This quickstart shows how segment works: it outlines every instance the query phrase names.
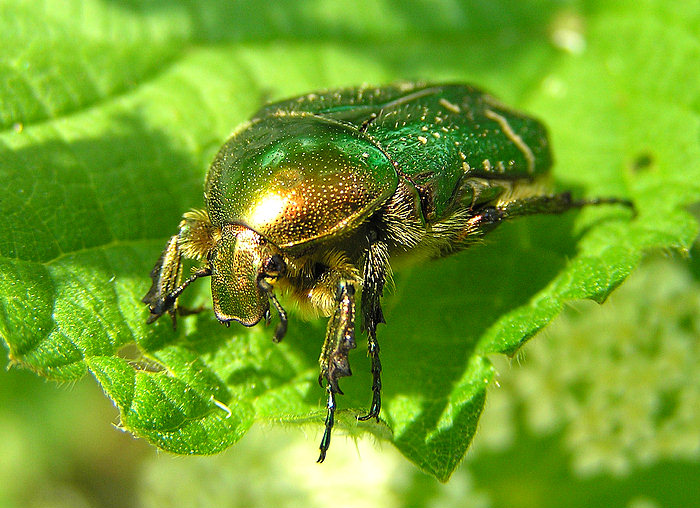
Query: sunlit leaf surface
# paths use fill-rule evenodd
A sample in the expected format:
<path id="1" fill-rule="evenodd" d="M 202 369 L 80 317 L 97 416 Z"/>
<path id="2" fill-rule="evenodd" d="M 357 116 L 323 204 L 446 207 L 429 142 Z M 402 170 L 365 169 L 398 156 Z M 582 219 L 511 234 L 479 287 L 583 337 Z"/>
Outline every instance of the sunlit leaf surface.
<path id="1" fill-rule="evenodd" d="M 185 210 L 202 205 L 202 181 L 212 156 L 234 128 L 268 100 L 329 87 L 412 79 L 474 82 L 516 107 L 532 112 L 549 126 L 555 152 L 554 185 L 580 196 L 621 195 L 636 201 L 638 217 L 619 207 L 603 207 L 557 217 L 537 217 L 505 225 L 482 245 L 454 257 L 396 273 L 396 290 L 384 300 L 388 325 L 380 327 L 384 376 L 383 423 L 358 424 L 353 417 L 369 405 L 369 362 L 360 351 L 352 356 L 354 377 L 343 382 L 338 426 L 349 432 L 369 432 L 392 441 L 408 459 L 443 481 L 462 459 L 475 431 L 493 372 L 489 353 L 513 353 L 560 312 L 565 303 L 586 298 L 602 302 L 650 250 L 687 250 L 698 226 L 684 208 L 700 199 L 700 128 L 699 105 L 700 17 L 692 2 L 594 2 L 566 11 L 556 2 L 354 2 L 351 10 L 331 0 L 277 2 L 264 7 L 260 3 L 68 1 L 58 3 L 6 2 L 0 5 L 0 129 L 0 335 L 7 345 L 11 362 L 54 380 L 71 381 L 91 372 L 119 409 L 121 426 L 166 450 L 184 454 L 216 453 L 238 441 L 254 421 L 319 422 L 324 416 L 324 393 L 317 385 L 317 357 L 326 324 L 292 318 L 284 343 L 271 344 L 271 328 L 220 327 L 210 311 L 182 319 L 176 333 L 165 320 L 147 327 L 141 298 L 149 286 L 149 271 Z M 209 304 L 205 282 L 188 295 L 191 305 Z"/>

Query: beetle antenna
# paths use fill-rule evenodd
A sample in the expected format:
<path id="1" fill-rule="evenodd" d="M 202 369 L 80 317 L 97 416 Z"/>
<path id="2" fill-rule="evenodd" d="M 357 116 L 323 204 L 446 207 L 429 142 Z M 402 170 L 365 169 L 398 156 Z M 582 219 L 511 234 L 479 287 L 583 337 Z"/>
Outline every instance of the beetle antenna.
<path id="1" fill-rule="evenodd" d="M 272 292 L 268 293 L 268 295 L 274 306 L 279 315 L 280 321 L 277 326 L 273 338 L 273 342 L 277 343 L 281 341 L 285 335 L 287 331 L 287 325 L 288 321 L 286 312 Z"/>
<path id="2" fill-rule="evenodd" d="M 272 285 L 263 278 L 259 278 L 258 285 L 261 290 L 265 292 L 275 308 L 278 314 L 280 321 L 277 326 L 273 338 L 273 342 L 277 343 L 281 341 L 287 332 L 287 326 L 288 320 L 286 312 L 279 302 L 275 295 L 274 296 Z"/>

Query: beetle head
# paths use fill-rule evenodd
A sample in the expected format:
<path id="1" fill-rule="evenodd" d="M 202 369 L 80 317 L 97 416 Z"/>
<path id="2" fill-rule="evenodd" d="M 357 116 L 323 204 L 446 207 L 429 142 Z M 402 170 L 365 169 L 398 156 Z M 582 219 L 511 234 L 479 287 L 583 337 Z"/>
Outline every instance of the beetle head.
<path id="1" fill-rule="evenodd" d="M 222 235 L 214 250 L 211 258 L 212 274 L 212 294 L 214 311 L 218 319 L 223 322 L 234 320 L 246 326 L 254 326 L 269 312 L 270 286 L 266 279 L 275 278 L 284 270 L 285 265 L 276 248 L 254 231 L 241 225 L 229 224 L 222 229 Z"/>

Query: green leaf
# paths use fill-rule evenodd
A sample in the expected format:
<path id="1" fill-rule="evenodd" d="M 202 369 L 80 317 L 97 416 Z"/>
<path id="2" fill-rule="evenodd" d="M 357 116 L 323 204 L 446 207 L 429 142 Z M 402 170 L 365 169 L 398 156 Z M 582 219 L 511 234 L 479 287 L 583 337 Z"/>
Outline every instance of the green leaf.
<path id="1" fill-rule="evenodd" d="M 565 7 L 554 1 L 454 2 L 378 2 L 286 1 L 267 6 L 254 2 L 106 2 L 73 0 L 41 6 L 14 2 L 0 4 L 3 44 L 0 48 L 0 182 L 0 334 L 8 346 L 10 362 L 63 382 L 91 373 L 118 407 L 123 427 L 164 449 L 178 453 L 215 453 L 238 441 L 254 421 L 317 422 L 320 436 L 325 394 L 317 387 L 317 357 L 325 326 L 321 321 L 304 322 L 293 314 L 284 343 L 272 345 L 270 328 L 219 327 L 210 311 L 182 319 L 176 333 L 165 320 L 148 327 L 141 298 L 149 286 L 148 273 L 185 210 L 202 206 L 202 182 L 210 159 L 232 130 L 268 100 L 328 87 L 412 79 L 467 81 L 485 87 L 508 103 L 541 117 L 550 128 L 556 157 L 555 186 L 582 196 L 624 196 L 634 198 L 639 214 L 633 219 L 622 207 L 600 207 L 558 217 L 538 217 L 504 225 L 482 245 L 453 257 L 396 273 L 396 290 L 384 300 L 388 325 L 380 328 L 384 389 L 383 423 L 356 423 L 354 416 L 369 404 L 369 363 L 362 353 L 351 356 L 355 375 L 343 383 L 338 426 L 349 432 L 369 432 L 392 441 L 406 457 L 441 480 L 447 480 L 471 442 L 493 372 L 488 353 L 514 353 L 570 301 L 587 298 L 602 302 L 651 249 L 687 250 L 697 233 L 697 223 L 684 209 L 700 199 L 700 76 L 696 70 L 700 55 L 700 9 L 690 3 L 668 6 L 660 1 L 593 2 Z M 203 282 L 187 296 L 191 305 L 211 304 Z"/>

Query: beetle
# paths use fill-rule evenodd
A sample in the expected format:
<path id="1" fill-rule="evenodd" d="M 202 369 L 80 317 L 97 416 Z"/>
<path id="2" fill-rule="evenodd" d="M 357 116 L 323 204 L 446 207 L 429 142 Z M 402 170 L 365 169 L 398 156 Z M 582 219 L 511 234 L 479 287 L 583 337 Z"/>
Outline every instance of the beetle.
<path id="1" fill-rule="evenodd" d="M 223 324 L 236 321 L 247 327 L 271 319 L 273 307 L 279 319 L 272 339 L 279 343 L 287 330 L 287 315 L 276 294 L 285 294 L 303 308 L 330 317 L 321 351 L 319 383 L 327 390 L 327 410 L 318 463 L 324 460 L 330 444 L 340 378 L 351 375 L 348 353 L 355 348 L 355 292 L 360 291 L 361 324 L 367 336 L 372 378 L 370 409 L 359 420 L 379 419 L 381 407 L 381 364 L 376 329 L 384 320 L 381 303 L 384 287 L 391 274 L 391 263 L 441 258 L 470 246 L 507 219 L 534 214 L 556 214 L 589 205 L 618 203 L 633 206 L 628 200 L 613 198 L 573 200 L 570 193 L 548 194 L 541 189 L 552 164 L 546 128 L 537 120 L 503 105 L 492 96 L 470 85 L 402 83 L 381 87 L 350 88 L 313 93 L 267 105 L 236 130 L 218 152 L 205 178 L 205 209 L 185 212 L 177 234 L 170 239 L 151 273 L 152 286 L 143 299 L 150 309 L 149 324 L 167 312 L 175 324 L 179 296 L 195 279 L 210 276 L 214 315 Z M 203 266 L 182 282 L 182 258 L 201 261 Z"/>

